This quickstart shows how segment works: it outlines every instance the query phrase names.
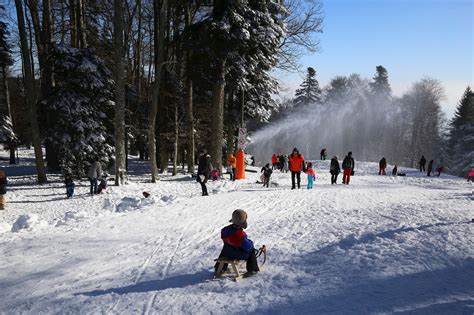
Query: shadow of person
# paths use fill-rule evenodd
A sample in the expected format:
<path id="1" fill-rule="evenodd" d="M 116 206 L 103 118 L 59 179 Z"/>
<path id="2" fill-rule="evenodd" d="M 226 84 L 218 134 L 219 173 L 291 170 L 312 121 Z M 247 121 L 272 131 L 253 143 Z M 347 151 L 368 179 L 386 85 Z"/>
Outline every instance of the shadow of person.
<path id="1" fill-rule="evenodd" d="M 138 293 L 156 291 L 160 291 L 173 288 L 182 288 L 200 283 L 211 278 L 211 274 L 207 269 L 193 274 L 186 274 L 178 275 L 160 280 L 154 280 L 139 282 L 138 283 L 122 287 L 111 288 L 103 290 L 95 290 L 93 291 L 76 293 L 75 295 L 99 296 L 113 293 L 123 295 L 121 294 Z"/>

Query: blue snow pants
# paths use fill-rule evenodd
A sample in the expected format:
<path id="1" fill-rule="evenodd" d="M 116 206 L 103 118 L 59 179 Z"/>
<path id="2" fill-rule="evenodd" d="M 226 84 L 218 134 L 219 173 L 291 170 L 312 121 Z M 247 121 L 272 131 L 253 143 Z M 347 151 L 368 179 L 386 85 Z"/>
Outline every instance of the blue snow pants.
<path id="1" fill-rule="evenodd" d="M 313 175 L 308 175 L 308 180 L 307 189 L 312 189 L 313 187 Z"/>

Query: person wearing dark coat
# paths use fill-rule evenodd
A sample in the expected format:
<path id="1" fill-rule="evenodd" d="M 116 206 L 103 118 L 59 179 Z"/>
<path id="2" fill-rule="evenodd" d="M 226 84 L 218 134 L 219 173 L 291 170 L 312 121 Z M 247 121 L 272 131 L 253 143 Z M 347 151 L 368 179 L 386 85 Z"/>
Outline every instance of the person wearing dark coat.
<path id="1" fill-rule="evenodd" d="M 66 174 L 65 179 L 66 192 L 67 198 L 72 198 L 74 194 L 75 183 L 74 182 L 71 174 Z"/>
<path id="2" fill-rule="evenodd" d="M 331 180 L 331 184 L 336 184 L 338 175 L 340 172 L 340 166 L 336 155 L 331 159 L 330 168 Z"/>
<path id="3" fill-rule="evenodd" d="M 263 173 L 263 187 L 265 187 L 266 185 L 267 189 L 269 186 L 270 178 L 273 171 L 272 170 L 269 163 L 268 163 L 261 169 L 261 173 Z"/>
<path id="4" fill-rule="evenodd" d="M 425 172 L 425 168 L 426 160 L 424 156 L 425 155 L 422 155 L 420 160 L 419 162 L 420 168 L 420 172 Z"/>
<path id="5" fill-rule="evenodd" d="M 395 165 L 392 171 L 392 175 L 395 176 L 396 176 L 398 172 L 398 168 L 397 165 Z"/>
<path id="6" fill-rule="evenodd" d="M 432 176 L 430 175 L 433 170 L 433 168 L 434 160 L 431 160 L 428 165 L 427 174 L 427 176 Z"/>
<path id="7" fill-rule="evenodd" d="M 202 196 L 208 196 L 208 192 L 207 189 L 206 184 L 210 176 L 212 170 L 212 166 L 210 158 L 210 155 L 205 153 L 200 156 L 198 166 L 197 181 L 201 184 L 202 192 Z"/>
<path id="8" fill-rule="evenodd" d="M 327 156 L 326 152 L 326 148 L 323 148 L 320 153 L 321 160 L 326 160 L 326 156 Z"/>
<path id="9" fill-rule="evenodd" d="M 386 170 L 387 163 L 385 157 L 383 157 L 379 162 L 379 173 L 377 174 L 382 175 L 386 175 L 385 168 Z"/>
<path id="10" fill-rule="evenodd" d="M 4 170 L 0 170 L 0 210 L 4 210 L 5 208 L 5 204 L 6 200 L 5 199 L 7 183 L 8 183 L 6 174 Z"/>
<path id="11" fill-rule="evenodd" d="M 343 184 L 349 184 L 350 178 L 354 171 L 355 162 L 352 156 L 352 152 L 348 152 L 348 154 L 344 159 L 342 164 L 343 172 Z"/>

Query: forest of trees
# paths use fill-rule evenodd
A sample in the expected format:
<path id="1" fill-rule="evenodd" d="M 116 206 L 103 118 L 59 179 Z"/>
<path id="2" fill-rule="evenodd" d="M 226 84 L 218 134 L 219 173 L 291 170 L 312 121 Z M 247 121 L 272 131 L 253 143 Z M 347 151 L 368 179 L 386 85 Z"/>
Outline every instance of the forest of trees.
<path id="1" fill-rule="evenodd" d="M 421 155 L 434 160 L 437 166 L 443 166 L 444 170 L 450 173 L 465 177 L 468 170 L 474 166 L 474 99 L 472 90 L 468 86 L 459 103 L 455 116 L 450 122 L 445 119 L 440 104 L 444 97 L 444 89 L 439 81 L 431 78 L 424 78 L 415 83 L 402 97 L 393 97 L 387 69 L 379 64 L 372 79 L 365 79 L 357 74 L 335 77 L 321 90 L 314 68 L 309 67 L 305 78 L 294 97 L 284 101 L 282 106 L 273 112 L 268 125 L 256 133 L 250 149 L 259 152 L 257 160 L 264 159 L 273 153 L 283 153 L 296 146 L 305 153 L 307 157 L 315 159 L 322 148 L 327 148 L 330 153 L 341 155 L 353 150 L 359 160 L 378 161 L 384 156 L 392 164 L 417 168 Z"/>
<path id="2" fill-rule="evenodd" d="M 467 89 L 451 122 L 444 120 L 440 107 L 443 91 L 439 82 L 433 79 L 422 79 L 400 98 L 392 96 L 387 69 L 378 65 L 374 78 L 368 80 L 356 75 L 335 77 L 321 90 L 315 68 L 307 68 L 305 79 L 293 100 L 280 104 L 273 97 L 279 90 L 278 81 L 272 76 L 273 70 L 302 71 L 299 61 L 302 54 L 318 52 L 319 44 L 316 35 L 322 32 L 323 18 L 322 5 L 318 0 L 21 0 L 8 0 L 6 5 L 0 6 L 0 105 L 1 141 L 10 152 L 10 162 L 15 164 L 15 148 L 21 144 L 34 146 L 39 183 L 45 182 L 47 172 L 71 173 L 82 178 L 91 162 L 98 161 L 109 167 L 115 166 L 116 184 L 121 184 L 126 173 L 128 153 L 149 161 L 152 181 L 172 163 L 173 174 L 177 173 L 180 163 L 192 174 L 199 152 L 209 151 L 214 166 L 219 169 L 226 154 L 235 150 L 237 130 L 251 120 L 253 126 L 272 125 L 284 120 L 292 112 L 318 110 L 317 115 L 331 119 L 344 126 L 331 133 L 340 139 L 339 147 L 344 148 L 351 144 L 359 144 L 359 157 L 374 161 L 384 155 L 395 164 L 414 166 L 420 154 L 439 157 L 452 173 L 461 174 L 473 164 L 473 98 L 471 89 Z M 324 131 L 318 134 L 322 144 L 325 140 Z M 323 129 L 325 124 L 312 121 Z M 284 143 L 278 136 L 273 140 Z"/>
<path id="3" fill-rule="evenodd" d="M 211 154 L 213 165 L 220 167 L 225 153 L 235 149 L 235 132 L 249 119 L 266 120 L 277 105 L 271 96 L 278 90 L 278 83 L 271 75 L 272 69 L 295 70 L 301 54 L 317 51 L 319 43 L 314 35 L 322 31 L 322 9 L 320 1 L 310 0 L 104 0 L 10 0 L 6 5 L 0 6 L 0 56 L 3 141 L 12 153 L 11 163 L 15 163 L 14 154 L 16 145 L 25 144 L 34 146 L 39 183 L 47 181 L 46 171 L 69 173 L 81 178 L 90 164 L 97 160 L 110 167 L 114 164 L 119 185 L 127 167 L 127 154 L 132 153 L 150 161 L 152 181 L 156 181 L 158 173 L 166 170 L 171 158 L 175 175 L 179 163 L 187 164 L 187 172 L 193 172 L 197 154 L 205 150 Z M 42 147 L 46 152 L 43 160 Z"/>

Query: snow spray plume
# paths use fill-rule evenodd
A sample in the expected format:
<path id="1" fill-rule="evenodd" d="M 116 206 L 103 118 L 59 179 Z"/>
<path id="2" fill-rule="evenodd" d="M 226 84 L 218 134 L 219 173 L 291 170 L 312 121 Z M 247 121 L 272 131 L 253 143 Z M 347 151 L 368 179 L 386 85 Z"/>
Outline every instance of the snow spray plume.
<path id="1" fill-rule="evenodd" d="M 255 156 L 255 160 L 258 165 L 263 165 L 269 161 L 272 154 L 290 154 L 293 147 L 297 147 L 307 160 L 314 159 L 319 159 L 319 153 L 322 148 L 326 148 L 329 157 L 335 155 L 342 157 L 352 150 L 356 159 L 378 161 L 382 155 L 384 150 L 381 144 L 384 136 L 388 134 L 388 113 L 390 108 L 388 99 L 384 104 L 379 101 L 375 102 L 371 95 L 367 80 L 362 80 L 357 74 L 349 77 L 339 77 L 333 80 L 325 91 L 325 101 L 320 104 L 312 104 L 292 110 L 284 119 L 273 122 L 253 134 L 251 143 L 246 150 Z M 343 82 L 332 82 L 338 80 Z"/>

